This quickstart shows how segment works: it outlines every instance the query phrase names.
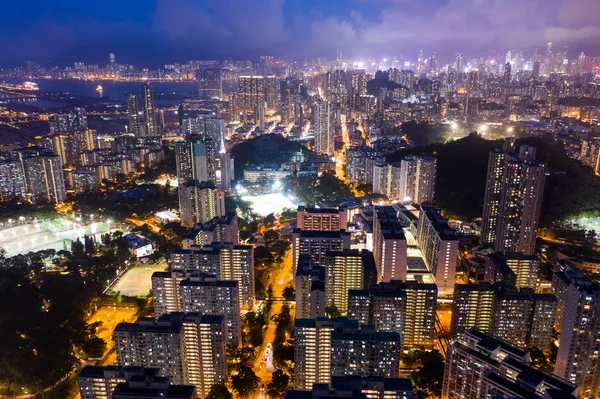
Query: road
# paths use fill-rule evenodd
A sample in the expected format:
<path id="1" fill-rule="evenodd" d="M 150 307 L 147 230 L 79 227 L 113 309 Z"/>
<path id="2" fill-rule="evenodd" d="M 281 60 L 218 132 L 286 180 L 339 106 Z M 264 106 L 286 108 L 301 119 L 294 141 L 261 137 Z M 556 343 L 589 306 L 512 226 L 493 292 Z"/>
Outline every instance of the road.
<path id="1" fill-rule="evenodd" d="M 272 305 L 271 312 L 267 324 L 267 328 L 264 334 L 263 342 L 259 350 L 258 355 L 254 364 L 253 369 L 256 374 L 261 380 L 260 384 L 266 386 L 271 380 L 272 374 L 276 369 L 273 364 L 273 352 L 270 348 L 275 337 L 276 324 L 271 320 L 272 315 L 280 314 L 283 302 L 279 301 L 274 301 Z M 281 264 L 270 276 L 268 283 L 272 285 L 274 297 L 281 297 L 283 290 L 292 280 L 292 252 L 290 249 Z M 258 389 L 255 394 L 255 398 L 265 399 L 266 394 Z"/>
<path id="2" fill-rule="evenodd" d="M 137 309 L 133 307 L 120 307 L 104 306 L 98 307 L 97 311 L 93 314 L 88 323 L 103 322 L 97 329 L 97 336 L 105 341 L 107 345 L 105 353 L 103 357 L 102 365 L 114 365 L 116 360 L 116 355 L 114 351 L 114 342 L 112 338 L 112 335 L 116 325 L 122 322 L 134 322 L 136 318 Z"/>

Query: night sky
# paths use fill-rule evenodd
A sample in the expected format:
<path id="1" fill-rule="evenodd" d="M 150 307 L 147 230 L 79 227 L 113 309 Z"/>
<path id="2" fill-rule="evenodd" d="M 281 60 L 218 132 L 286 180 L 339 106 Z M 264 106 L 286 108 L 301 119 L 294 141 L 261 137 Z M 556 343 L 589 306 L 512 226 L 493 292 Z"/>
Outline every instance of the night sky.
<path id="1" fill-rule="evenodd" d="M 504 52 L 509 49 L 516 49 L 545 51 L 545 42 L 552 41 L 557 50 L 568 43 L 571 57 L 583 50 L 589 55 L 600 56 L 600 0 L 32 0 L 26 1 L 0 0 L 0 65 L 9 65 L 27 61 L 69 63 L 75 61 L 106 64 L 109 52 L 115 52 L 118 62 L 141 64 L 154 67 L 170 62 L 184 62 L 191 59 L 229 58 L 254 58 L 262 54 L 291 56 L 298 59 L 320 56 L 332 59 L 338 49 L 350 57 L 357 56 L 390 57 L 394 55 L 414 60 L 421 48 L 428 54 L 436 51 L 439 58 L 452 57 L 456 51 L 470 55 L 487 55 L 489 50 Z"/>

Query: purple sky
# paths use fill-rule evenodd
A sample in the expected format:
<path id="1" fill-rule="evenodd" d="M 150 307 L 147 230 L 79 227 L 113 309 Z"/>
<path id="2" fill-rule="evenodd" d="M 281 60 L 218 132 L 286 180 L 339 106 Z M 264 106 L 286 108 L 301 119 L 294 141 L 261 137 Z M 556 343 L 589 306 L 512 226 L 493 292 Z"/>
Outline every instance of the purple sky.
<path id="1" fill-rule="evenodd" d="M 287 55 L 297 58 L 320 56 L 333 59 L 338 49 L 349 56 L 401 56 L 413 60 L 421 47 L 428 54 L 436 52 L 439 58 L 451 57 L 457 52 L 473 55 L 485 55 L 489 49 L 504 52 L 509 49 L 538 50 L 543 51 L 547 42 L 553 42 L 556 49 L 568 44 L 571 56 L 584 50 L 588 55 L 600 56 L 600 0 L 31 0 L 27 2 L 4 0 L 0 2 L 0 66 L 27 60 L 59 62 L 105 62 L 108 52 L 115 52 L 119 62 L 141 63 L 159 65 L 170 62 L 219 57 L 252 57 L 261 54 Z"/>

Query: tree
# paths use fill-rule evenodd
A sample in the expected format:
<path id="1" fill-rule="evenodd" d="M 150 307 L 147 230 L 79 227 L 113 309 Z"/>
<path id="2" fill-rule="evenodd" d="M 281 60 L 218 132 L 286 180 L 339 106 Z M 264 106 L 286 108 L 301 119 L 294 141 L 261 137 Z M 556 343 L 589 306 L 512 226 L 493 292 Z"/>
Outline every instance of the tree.
<path id="1" fill-rule="evenodd" d="M 258 246 L 254 248 L 254 260 L 255 264 L 259 265 L 262 264 L 269 264 L 273 262 L 274 260 L 273 256 L 269 250 L 266 247 L 262 246 Z"/>
<path id="2" fill-rule="evenodd" d="M 88 254 L 93 254 L 95 251 L 95 246 L 94 239 L 91 237 L 86 235 L 85 237 L 84 235 L 84 242 L 85 252 Z"/>
<path id="3" fill-rule="evenodd" d="M 232 394 L 227 388 L 224 384 L 214 384 L 210 389 L 208 395 L 207 393 L 206 399 L 232 399 L 233 395 Z"/>
<path id="4" fill-rule="evenodd" d="M 98 337 L 93 337 L 85 342 L 82 348 L 83 350 L 89 358 L 101 358 L 106 350 L 106 342 L 102 339 Z"/>
<path id="5" fill-rule="evenodd" d="M 281 397 L 285 390 L 289 387 L 290 379 L 289 375 L 280 370 L 276 370 L 272 375 L 272 381 L 267 384 L 268 394 L 269 396 L 274 398 Z"/>
<path id="6" fill-rule="evenodd" d="M 325 314 L 330 318 L 337 318 L 341 317 L 341 314 L 337 306 L 333 305 L 330 305 L 325 308 Z"/>
<path id="7" fill-rule="evenodd" d="M 267 242 L 270 242 L 278 240 L 280 236 L 280 234 L 278 231 L 271 229 L 264 232 L 264 237 Z"/>
<path id="8" fill-rule="evenodd" d="M 275 221 L 277 220 L 273 213 L 268 214 L 263 220 L 264 225 L 268 228 L 272 227 Z"/>
<path id="9" fill-rule="evenodd" d="M 245 366 L 241 366 L 238 371 L 231 379 L 231 384 L 234 391 L 239 397 L 244 398 L 248 398 L 256 389 L 258 387 L 261 380 L 254 372 L 253 370 Z"/>
<path id="10" fill-rule="evenodd" d="M 269 245 L 270 248 L 277 253 L 278 260 L 284 257 L 291 248 L 291 244 L 289 241 L 283 240 L 276 240 Z"/>
<path id="11" fill-rule="evenodd" d="M 291 285 L 290 287 L 289 285 L 285 287 L 282 292 L 282 296 L 285 298 L 294 298 L 295 296 L 295 290 Z"/>
<path id="12" fill-rule="evenodd" d="M 82 244 L 78 237 L 78 239 L 77 240 L 72 242 L 71 247 L 71 251 L 73 255 L 74 258 L 79 259 L 84 258 L 85 256 L 85 248 L 83 242 Z"/>
<path id="13" fill-rule="evenodd" d="M 421 352 L 420 356 L 423 361 L 423 363 L 421 367 L 410 375 L 415 384 L 422 394 L 418 397 L 440 397 L 442 390 L 442 384 L 444 373 L 444 359 L 440 352 L 436 350 L 429 352 Z"/>

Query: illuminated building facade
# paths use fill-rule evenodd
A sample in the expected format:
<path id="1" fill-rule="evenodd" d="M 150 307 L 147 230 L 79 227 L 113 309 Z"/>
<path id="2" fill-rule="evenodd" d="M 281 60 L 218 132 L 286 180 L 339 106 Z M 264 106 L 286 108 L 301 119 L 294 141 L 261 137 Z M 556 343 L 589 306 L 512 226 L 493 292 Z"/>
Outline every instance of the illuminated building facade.
<path id="1" fill-rule="evenodd" d="M 143 318 L 136 323 L 119 323 L 114 331 L 114 338 L 118 363 L 125 366 L 135 365 L 160 368 L 161 375 L 169 377 L 173 383 L 195 385 L 199 395 L 203 397 L 207 395 L 211 387 L 215 384 L 226 382 L 227 376 L 226 347 L 222 316 L 201 315 L 197 313 L 173 313 L 160 316 L 158 320 Z"/>
<path id="2" fill-rule="evenodd" d="M 216 277 L 195 272 L 173 271 L 169 272 L 155 272 L 152 276 L 152 296 L 154 300 L 154 314 L 156 319 L 164 314 L 176 312 L 196 312 L 206 315 L 223 315 L 224 323 L 224 331 L 227 341 L 237 346 L 241 344 L 240 310 L 238 281 L 217 280 Z"/>

